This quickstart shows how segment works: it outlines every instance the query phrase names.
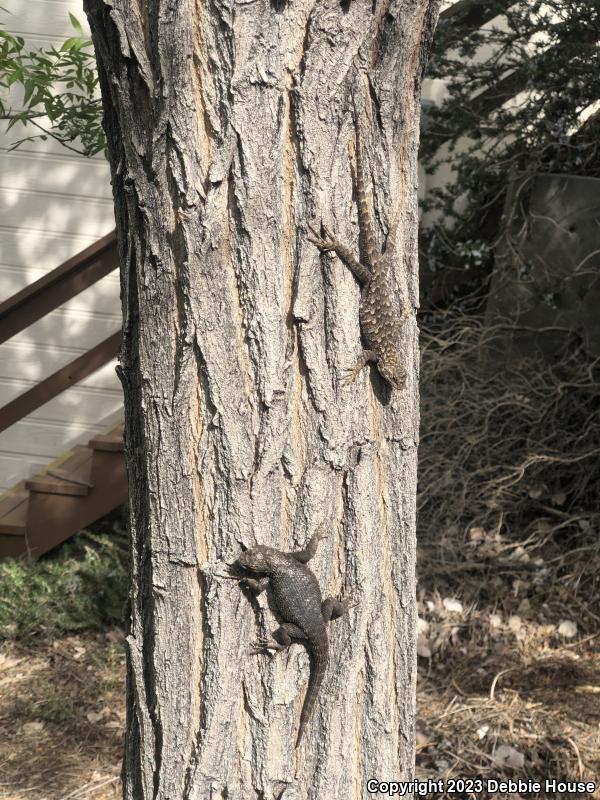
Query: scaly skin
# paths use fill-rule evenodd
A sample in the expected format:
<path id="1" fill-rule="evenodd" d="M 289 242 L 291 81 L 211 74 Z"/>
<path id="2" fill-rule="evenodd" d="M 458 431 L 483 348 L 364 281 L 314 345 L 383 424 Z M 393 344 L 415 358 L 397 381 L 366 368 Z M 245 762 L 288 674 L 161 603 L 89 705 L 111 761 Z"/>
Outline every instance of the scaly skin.
<path id="1" fill-rule="evenodd" d="M 366 194 L 367 179 L 362 146 L 362 127 L 358 120 L 356 132 L 356 189 L 360 232 L 365 246 L 364 262 L 359 261 L 348 247 L 342 243 L 322 224 L 323 236 L 311 227 L 309 238 L 322 252 L 334 251 L 355 276 L 362 289 L 359 313 L 361 332 L 366 346 L 354 367 L 347 372 L 343 382 L 352 383 L 368 362 L 375 362 L 382 377 L 395 389 L 402 389 L 406 383 L 406 371 L 399 361 L 399 338 L 402 325 L 411 314 L 411 307 L 404 304 L 399 314 L 392 301 L 393 293 L 390 281 L 391 265 L 398 219 L 391 225 L 388 235 L 384 252 L 379 255 L 376 244 L 375 229 L 371 207 Z"/>
<path id="2" fill-rule="evenodd" d="M 258 654 L 266 649 L 283 650 L 295 640 L 304 641 L 311 652 L 311 673 L 302 711 L 296 743 L 298 748 L 314 707 L 328 662 L 328 649 L 327 622 L 340 616 L 348 610 L 346 604 L 331 598 L 322 601 L 320 588 L 314 574 L 306 565 L 316 552 L 319 539 L 323 536 L 324 530 L 322 526 L 315 531 L 305 550 L 287 553 L 262 545 L 255 546 L 241 554 L 236 563 L 244 569 L 264 577 L 257 579 L 244 577 L 243 582 L 258 594 L 270 586 L 275 608 L 283 623 L 273 634 L 273 639 L 259 639 L 252 651 Z"/>

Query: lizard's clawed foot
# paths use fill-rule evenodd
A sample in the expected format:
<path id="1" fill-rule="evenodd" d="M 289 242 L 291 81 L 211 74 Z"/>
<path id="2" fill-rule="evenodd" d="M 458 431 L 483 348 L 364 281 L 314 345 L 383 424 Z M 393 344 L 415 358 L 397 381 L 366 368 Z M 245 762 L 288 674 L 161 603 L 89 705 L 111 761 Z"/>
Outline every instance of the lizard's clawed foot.
<path id="1" fill-rule="evenodd" d="M 355 382 L 356 379 L 361 370 L 363 365 L 358 368 L 350 368 L 343 371 L 340 381 L 341 385 L 350 385 Z"/>
<path id="2" fill-rule="evenodd" d="M 350 596 L 345 596 L 341 598 L 340 602 L 345 606 L 346 610 L 357 607 L 359 604 L 358 598 L 354 595 L 348 595 Z"/>
<path id="3" fill-rule="evenodd" d="M 345 385 L 348 385 L 354 382 L 364 367 L 370 362 L 376 362 L 378 359 L 378 354 L 372 350 L 364 350 L 353 367 L 344 371 L 341 383 Z"/>
<path id="4" fill-rule="evenodd" d="M 308 236 L 309 241 L 316 245 L 321 251 L 330 251 L 335 249 L 336 243 L 333 236 L 327 227 L 322 223 L 322 229 L 326 237 L 323 237 L 312 225 L 308 224 L 308 228 L 310 232 Z"/>
<path id="5" fill-rule="evenodd" d="M 267 637 L 261 637 L 251 644 L 250 654 L 263 654 L 271 650 L 275 651 L 269 655 L 273 656 L 282 647 L 272 639 Z"/>
<path id="6" fill-rule="evenodd" d="M 327 534 L 327 526 L 325 521 L 321 521 L 313 533 L 313 537 L 316 543 L 320 542 Z"/>

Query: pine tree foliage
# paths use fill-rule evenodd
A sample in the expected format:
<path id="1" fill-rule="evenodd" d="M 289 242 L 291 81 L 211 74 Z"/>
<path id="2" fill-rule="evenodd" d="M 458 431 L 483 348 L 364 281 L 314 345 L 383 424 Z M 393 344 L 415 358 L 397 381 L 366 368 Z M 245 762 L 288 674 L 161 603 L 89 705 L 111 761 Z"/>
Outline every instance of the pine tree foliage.
<path id="1" fill-rule="evenodd" d="M 444 162 L 451 164 L 456 179 L 427 195 L 426 209 L 435 209 L 442 213 L 429 232 L 430 269 L 450 264 L 465 267 L 491 263 L 491 250 L 500 233 L 500 217 L 510 176 L 549 173 L 600 176 L 600 48 L 600 0 L 551 0 L 544 2 L 520 0 L 507 8 L 507 2 L 494 0 L 485 6 L 495 6 L 498 14 L 480 27 L 460 29 L 460 18 L 449 17 L 438 29 L 436 49 L 429 68 L 429 77 L 444 79 L 448 95 L 441 105 L 428 109 L 426 126 L 423 132 L 421 158 L 431 174 Z"/>

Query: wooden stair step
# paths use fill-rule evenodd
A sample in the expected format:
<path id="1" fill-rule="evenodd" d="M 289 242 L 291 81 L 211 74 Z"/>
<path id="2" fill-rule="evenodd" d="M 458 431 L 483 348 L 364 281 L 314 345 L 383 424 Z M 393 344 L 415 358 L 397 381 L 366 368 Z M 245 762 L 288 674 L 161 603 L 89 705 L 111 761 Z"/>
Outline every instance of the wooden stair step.
<path id="1" fill-rule="evenodd" d="M 1 498 L 0 499 L 0 519 L 6 514 L 13 510 L 17 506 L 24 502 L 28 497 L 28 493 L 25 487 L 25 482 L 23 481 L 15 487 Z"/>
<path id="2" fill-rule="evenodd" d="M 35 476 L 24 484 L 29 490 L 40 493 L 79 496 L 86 496 L 93 487 L 91 475 L 93 456 L 93 451 L 84 446 L 77 446 L 57 463 L 53 463 L 42 473 Z"/>
<path id="3" fill-rule="evenodd" d="M 17 557 L 36 558 L 59 544 L 111 510 L 127 501 L 127 476 L 124 457 L 123 426 L 121 425 L 91 439 L 89 446 L 81 445 L 73 448 L 56 459 L 38 474 L 29 480 L 21 482 L 0 499 L 0 557 Z"/>
<path id="4" fill-rule="evenodd" d="M 94 484 L 86 478 L 74 476 L 63 469 L 57 468 L 55 469 L 49 469 L 46 474 L 52 478 L 54 478 L 72 483 L 89 488 L 93 488 Z"/>
<path id="5" fill-rule="evenodd" d="M 3 498 L 0 502 L 0 534 L 8 536 L 13 536 L 24 537 L 28 529 L 27 523 L 28 519 L 29 497 L 29 492 L 24 491 L 17 491 Z"/>
<path id="6" fill-rule="evenodd" d="M 32 492 L 48 494 L 52 494 L 78 496 L 86 496 L 89 492 L 89 486 L 74 482 L 70 480 L 65 480 L 48 476 L 40 476 L 26 481 L 26 486 Z"/>
<path id="7" fill-rule="evenodd" d="M 38 493 L 32 494 L 29 518 L 29 529 L 27 540 L 31 557 L 37 557 L 53 548 L 114 508 L 127 501 L 127 477 L 124 458 L 122 452 L 92 450 L 92 479 L 94 486 L 86 497 L 62 496 Z"/>
<path id="8" fill-rule="evenodd" d="M 87 487 L 90 489 L 95 485 L 91 479 L 93 456 L 93 450 L 86 446 L 76 446 L 68 456 L 55 465 L 51 465 L 40 475 L 35 478 L 47 476 Z"/>
<path id="9" fill-rule="evenodd" d="M 124 452 L 123 428 L 120 427 L 109 433 L 97 435 L 89 441 L 89 447 L 95 450 L 114 452 Z"/>
<path id="10" fill-rule="evenodd" d="M 91 457 L 92 453 L 87 445 L 75 445 L 66 457 L 62 458 L 59 464 L 60 468 L 71 469 L 77 467 L 87 462 Z"/>

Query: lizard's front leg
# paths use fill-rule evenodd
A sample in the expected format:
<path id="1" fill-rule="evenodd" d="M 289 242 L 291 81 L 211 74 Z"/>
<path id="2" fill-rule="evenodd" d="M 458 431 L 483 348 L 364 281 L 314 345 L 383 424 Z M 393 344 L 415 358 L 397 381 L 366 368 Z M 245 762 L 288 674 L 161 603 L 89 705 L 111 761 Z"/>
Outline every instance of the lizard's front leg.
<path id="1" fill-rule="evenodd" d="M 332 234 L 324 224 L 321 224 L 326 238 L 323 238 L 312 226 L 308 226 L 311 233 L 308 237 L 310 241 L 314 244 L 323 252 L 331 251 L 335 252 L 355 276 L 361 286 L 363 286 L 369 282 L 371 278 L 371 272 L 369 268 L 358 261 L 350 249 L 336 238 Z"/>
<path id="2" fill-rule="evenodd" d="M 353 383 L 366 364 L 373 361 L 376 362 L 380 359 L 378 353 L 372 350 L 364 350 L 358 359 L 354 367 L 345 371 L 344 376 L 341 382 L 346 385 Z"/>
<path id="3" fill-rule="evenodd" d="M 318 544 L 321 538 L 325 535 L 326 531 L 325 524 L 321 523 L 314 532 L 310 540 L 304 549 L 299 551 L 294 551 L 292 554 L 296 560 L 304 564 L 308 562 L 316 553 Z"/>
<path id="4" fill-rule="evenodd" d="M 244 577 L 239 582 L 245 585 L 250 589 L 257 595 L 261 594 L 263 592 L 268 588 L 269 584 L 269 578 L 265 576 L 258 579 L 250 577 Z"/>

